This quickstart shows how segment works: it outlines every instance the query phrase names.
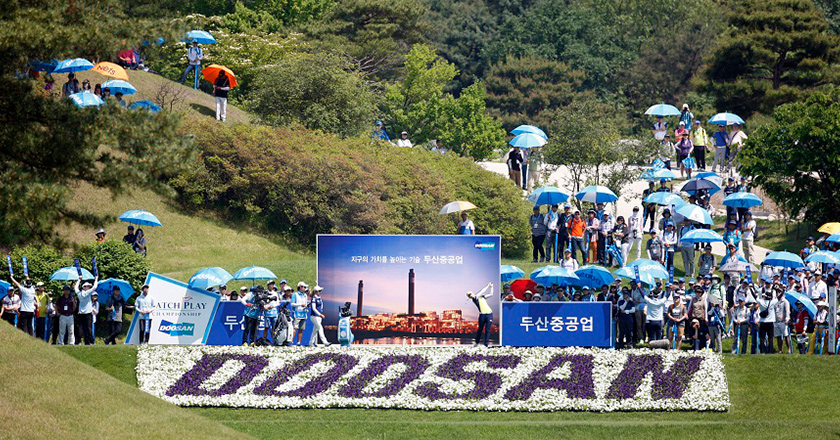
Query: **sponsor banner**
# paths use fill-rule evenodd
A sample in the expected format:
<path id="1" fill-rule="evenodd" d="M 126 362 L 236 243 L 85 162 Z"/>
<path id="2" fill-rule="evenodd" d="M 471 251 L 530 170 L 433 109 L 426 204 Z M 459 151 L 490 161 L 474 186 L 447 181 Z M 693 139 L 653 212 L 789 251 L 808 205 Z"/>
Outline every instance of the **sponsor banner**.
<path id="1" fill-rule="evenodd" d="M 140 389 L 172 403 L 184 406 L 210 406 L 256 408 L 397 408 L 427 410 L 560 411 L 672 411 L 676 410 L 725 411 L 730 407 L 727 382 L 721 355 L 713 353 L 640 349 L 619 351 L 602 349 L 501 347 L 490 350 L 479 348 L 392 347 L 376 346 L 331 347 L 318 349 L 266 347 L 142 346 L 137 355 L 137 378 Z"/>
<path id="2" fill-rule="evenodd" d="M 152 323 L 150 328 L 149 339 L 149 344 L 202 344 L 206 341 L 214 314 L 219 303 L 220 296 L 201 289 L 191 288 L 185 283 L 150 272 L 147 277 L 146 282 L 149 286 L 148 296 L 152 302 L 154 311 L 150 314 Z M 137 344 L 139 340 L 139 315 L 135 312 L 125 343 Z"/>
<path id="3" fill-rule="evenodd" d="M 220 302 L 214 317 L 208 337 L 206 341 L 206 345 L 241 345 L 244 332 L 244 316 L 245 306 L 238 301 Z M 311 322 L 307 321 L 302 340 L 304 345 L 308 344 L 311 334 L 312 326 Z M 265 319 L 261 316 L 258 331 L 258 336 L 262 337 L 265 327 Z M 331 341 L 335 339 L 333 336 L 336 330 L 326 329 L 327 338 Z"/>
<path id="4" fill-rule="evenodd" d="M 502 302 L 502 344 L 508 346 L 544 346 L 567 347 L 573 346 L 596 347 L 612 347 L 614 343 L 611 307 L 611 302 Z"/>
<path id="5" fill-rule="evenodd" d="M 322 297 L 329 308 L 325 321 L 325 326 L 338 326 L 337 306 L 349 301 L 354 315 L 350 323 L 357 344 L 381 344 L 456 345 L 471 343 L 479 327 L 480 306 L 491 312 L 489 344 L 495 345 L 499 343 L 500 245 L 500 236 L 453 235 L 437 236 L 335 235 L 318 235 L 317 240 L 317 280 L 324 289 Z M 488 295 L 477 303 L 467 297 L 469 291 Z M 481 291 L 492 282 L 492 288 Z"/>

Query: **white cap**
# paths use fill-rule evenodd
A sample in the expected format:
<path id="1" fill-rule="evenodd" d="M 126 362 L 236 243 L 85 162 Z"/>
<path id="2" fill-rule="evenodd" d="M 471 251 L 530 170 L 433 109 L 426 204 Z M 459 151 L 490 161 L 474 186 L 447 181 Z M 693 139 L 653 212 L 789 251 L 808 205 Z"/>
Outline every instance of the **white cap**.
<path id="1" fill-rule="evenodd" d="M 321 286 L 317 285 L 315 285 L 312 290 L 318 292 L 322 291 L 324 289 Z"/>
<path id="2" fill-rule="evenodd" d="M 92 284 L 91 283 L 86 281 L 82 285 L 82 287 L 92 287 Z"/>
<path id="3" fill-rule="evenodd" d="M 44 285 L 44 283 L 40 281 L 36 283 L 36 287 L 43 287 Z"/>

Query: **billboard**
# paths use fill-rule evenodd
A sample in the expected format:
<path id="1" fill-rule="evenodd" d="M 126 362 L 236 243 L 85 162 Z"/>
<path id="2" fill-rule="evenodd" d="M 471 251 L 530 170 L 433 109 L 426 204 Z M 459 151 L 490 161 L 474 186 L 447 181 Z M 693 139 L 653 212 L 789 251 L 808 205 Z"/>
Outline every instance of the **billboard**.
<path id="1" fill-rule="evenodd" d="M 150 272 L 147 277 L 146 282 L 149 286 L 148 296 L 154 304 L 154 311 L 150 314 L 152 322 L 149 338 L 149 344 L 204 344 L 207 338 L 212 320 L 220 299 L 219 295 L 213 294 L 202 289 L 192 288 L 185 283 Z M 135 312 L 125 343 L 135 344 L 139 343 L 139 314 Z"/>
<path id="2" fill-rule="evenodd" d="M 614 343 L 611 302 L 502 302 L 503 320 L 502 343 L 507 346 L 546 346 L 565 347 L 574 346 L 597 347 L 612 347 Z"/>
<path id="3" fill-rule="evenodd" d="M 237 301 L 220 302 L 212 322 L 209 334 L 205 343 L 207 345 L 238 345 L 242 344 L 242 338 L 245 329 L 244 320 L 245 305 Z M 311 323 L 307 322 L 303 335 L 302 341 L 305 346 L 307 344 L 311 335 L 312 327 Z M 258 330 L 258 337 L 263 337 L 265 327 L 263 318 L 261 315 Z M 326 334 L 331 342 L 337 341 L 333 331 Z"/>
<path id="4" fill-rule="evenodd" d="M 490 344 L 499 344 L 500 236 L 451 235 L 441 236 L 319 235 L 317 239 L 317 280 L 324 289 L 322 296 L 325 304 L 335 305 L 350 302 L 354 313 L 352 328 L 357 344 L 377 344 L 458 345 L 472 342 L 478 328 L 479 308 L 465 295 L 469 291 L 478 292 L 489 283 L 493 283 L 493 288 L 486 300 L 493 313 L 490 337 Z M 325 323 L 329 334 L 337 321 L 337 315 L 330 306 Z"/>

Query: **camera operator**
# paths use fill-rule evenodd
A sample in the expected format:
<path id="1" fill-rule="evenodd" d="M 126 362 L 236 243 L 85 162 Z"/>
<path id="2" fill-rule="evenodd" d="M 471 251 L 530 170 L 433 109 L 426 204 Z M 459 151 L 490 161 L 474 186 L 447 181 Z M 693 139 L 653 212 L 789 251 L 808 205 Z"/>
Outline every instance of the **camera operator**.
<path id="1" fill-rule="evenodd" d="M 759 353 L 766 354 L 773 352 L 773 342 L 774 328 L 776 319 L 775 314 L 775 307 L 778 302 L 771 289 L 765 289 L 758 300 L 759 310 Z"/>
<path id="2" fill-rule="evenodd" d="M 270 280 L 266 285 L 267 289 L 266 294 L 267 304 L 263 307 L 264 313 L 264 327 L 263 338 L 268 340 L 269 335 L 272 335 L 272 340 L 278 317 L 278 309 L 280 302 L 280 298 L 281 292 L 278 291 L 274 280 Z"/>
<path id="3" fill-rule="evenodd" d="M 265 293 L 262 286 L 260 285 L 251 288 L 251 291 L 247 293 L 238 300 L 246 307 L 244 314 L 244 330 L 242 340 L 242 346 L 254 346 L 257 338 L 257 330 L 263 309 L 266 304 L 265 297 Z"/>

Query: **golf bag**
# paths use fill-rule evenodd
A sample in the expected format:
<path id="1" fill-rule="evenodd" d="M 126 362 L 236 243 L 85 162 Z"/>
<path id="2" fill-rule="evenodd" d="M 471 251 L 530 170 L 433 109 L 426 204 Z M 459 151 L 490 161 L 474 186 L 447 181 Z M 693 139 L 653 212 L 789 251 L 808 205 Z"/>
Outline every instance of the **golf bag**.
<path id="1" fill-rule="evenodd" d="M 354 336 L 351 329 L 351 323 L 350 318 L 352 315 L 350 308 L 351 302 L 346 302 L 344 306 L 339 308 L 339 313 L 340 317 L 337 330 L 338 334 L 338 340 L 342 347 L 348 347 L 354 342 Z"/>
<path id="2" fill-rule="evenodd" d="M 617 242 L 613 240 L 613 242 L 609 245 L 608 249 L 608 253 L 612 258 L 613 263 L 619 267 L 623 267 L 624 265 L 621 251 L 617 244 Z"/>
<path id="3" fill-rule="evenodd" d="M 285 307 L 280 307 L 278 310 L 278 318 L 272 333 L 272 338 L 275 346 L 289 345 L 293 339 L 293 334 L 292 321 L 288 311 Z"/>

